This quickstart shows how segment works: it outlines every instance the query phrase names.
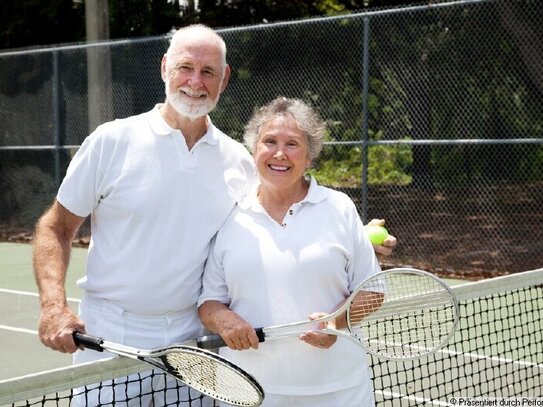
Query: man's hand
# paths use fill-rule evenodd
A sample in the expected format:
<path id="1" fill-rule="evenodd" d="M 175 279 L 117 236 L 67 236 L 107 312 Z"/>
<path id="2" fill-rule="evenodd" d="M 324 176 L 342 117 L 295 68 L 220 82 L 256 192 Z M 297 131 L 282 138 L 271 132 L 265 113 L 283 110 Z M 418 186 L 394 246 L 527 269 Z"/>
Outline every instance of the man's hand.
<path id="1" fill-rule="evenodd" d="M 236 313 L 230 310 L 226 305 L 216 301 L 206 301 L 198 308 L 199 316 L 202 322 L 211 332 L 218 333 L 232 350 L 258 349 L 259 340 L 255 330 L 249 323 Z"/>
<path id="2" fill-rule="evenodd" d="M 390 256 L 397 244 L 397 240 L 394 236 L 390 235 L 383 241 L 382 245 L 373 245 L 375 252 L 378 256 Z M 385 226 L 385 219 L 373 219 L 365 226 Z"/>
<path id="3" fill-rule="evenodd" d="M 85 332 L 85 327 L 83 321 L 76 316 L 68 306 L 54 306 L 52 307 L 42 307 L 39 324 L 39 337 L 42 343 L 54 350 L 64 353 L 74 353 L 78 348 L 75 344 L 72 336 L 73 332 Z"/>

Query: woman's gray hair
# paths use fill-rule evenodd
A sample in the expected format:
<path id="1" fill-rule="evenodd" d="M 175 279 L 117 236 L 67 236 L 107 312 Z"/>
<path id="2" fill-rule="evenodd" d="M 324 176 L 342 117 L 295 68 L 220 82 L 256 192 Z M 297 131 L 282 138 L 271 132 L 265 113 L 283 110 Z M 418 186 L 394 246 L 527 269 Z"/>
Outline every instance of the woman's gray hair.
<path id="1" fill-rule="evenodd" d="M 322 149 L 324 134 L 326 127 L 326 123 L 312 107 L 301 100 L 293 98 L 279 97 L 266 105 L 256 110 L 252 117 L 249 121 L 245 128 L 244 139 L 246 145 L 253 153 L 260 138 L 260 131 L 263 125 L 280 116 L 289 116 L 294 118 L 298 127 L 306 137 L 308 145 L 308 158 L 312 164 L 317 157 Z"/>

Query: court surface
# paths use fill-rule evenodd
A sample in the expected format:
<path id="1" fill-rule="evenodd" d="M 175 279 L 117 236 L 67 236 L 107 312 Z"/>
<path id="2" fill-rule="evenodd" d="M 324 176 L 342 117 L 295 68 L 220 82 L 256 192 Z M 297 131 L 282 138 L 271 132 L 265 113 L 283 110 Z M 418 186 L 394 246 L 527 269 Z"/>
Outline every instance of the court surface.
<path id="1" fill-rule="evenodd" d="M 0 380 L 1 380 L 64 366 L 71 365 L 71 356 L 52 351 L 41 344 L 37 336 L 39 309 L 37 290 L 32 271 L 32 246 L 28 244 L 0 243 Z M 66 287 L 72 308 L 77 309 L 77 301 L 81 296 L 81 291 L 77 288 L 75 283 L 78 278 L 84 274 L 84 264 L 86 256 L 86 249 L 74 248 L 70 267 L 68 273 Z"/>

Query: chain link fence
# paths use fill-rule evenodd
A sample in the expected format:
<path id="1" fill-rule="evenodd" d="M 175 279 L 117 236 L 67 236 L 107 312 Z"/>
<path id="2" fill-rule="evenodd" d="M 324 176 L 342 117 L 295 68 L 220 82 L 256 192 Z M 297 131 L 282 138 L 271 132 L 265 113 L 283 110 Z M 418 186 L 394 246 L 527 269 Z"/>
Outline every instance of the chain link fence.
<path id="1" fill-rule="evenodd" d="M 254 109 L 280 95 L 302 98 L 314 105 L 329 122 L 326 147 L 312 172 L 322 183 L 345 191 L 356 201 L 363 219 L 383 218 L 400 243 L 386 265 L 414 265 L 437 273 L 477 277 L 528 270 L 543 266 L 543 25 L 543 8 L 538 0 L 492 1 L 474 0 L 371 11 L 354 15 L 218 30 L 227 43 L 232 79 L 211 119 L 232 138 L 241 139 L 243 128 Z M 2 238 L 15 239 L 29 235 L 36 220 L 51 202 L 73 153 L 98 123 L 144 112 L 165 98 L 160 72 L 160 60 L 169 43 L 166 37 L 151 38 L 0 53 L 0 219 Z"/>

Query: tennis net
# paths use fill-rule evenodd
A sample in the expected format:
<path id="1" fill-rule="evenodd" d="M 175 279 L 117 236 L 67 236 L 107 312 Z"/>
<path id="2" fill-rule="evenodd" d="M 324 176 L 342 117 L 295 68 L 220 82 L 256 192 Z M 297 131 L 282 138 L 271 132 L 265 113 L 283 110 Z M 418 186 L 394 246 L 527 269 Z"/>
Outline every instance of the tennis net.
<path id="1" fill-rule="evenodd" d="M 460 302 L 460 323 L 454 336 L 446 347 L 433 355 L 410 361 L 388 361 L 369 356 L 377 406 L 450 406 L 452 398 L 543 398 L 543 269 L 452 287 Z M 151 381 L 153 390 L 165 396 L 160 406 L 209 406 L 213 403 L 192 390 L 177 384 L 172 389 L 165 384 L 164 375 L 150 372 L 142 363 L 126 358 L 116 358 L 108 360 L 55 370 L 0 382 L 0 406 L 70 406 L 75 399 L 89 406 L 108 405 L 125 405 L 130 399 L 136 405 L 146 405 L 151 393 L 142 393 L 132 396 L 127 393 L 127 375 L 130 381 Z"/>
<path id="2" fill-rule="evenodd" d="M 543 269 L 452 287 L 460 304 L 460 322 L 454 336 L 445 348 L 432 355 L 415 360 L 398 362 L 386 361 L 370 356 L 377 406 L 451 406 L 460 399 L 480 401 L 543 398 Z"/>

